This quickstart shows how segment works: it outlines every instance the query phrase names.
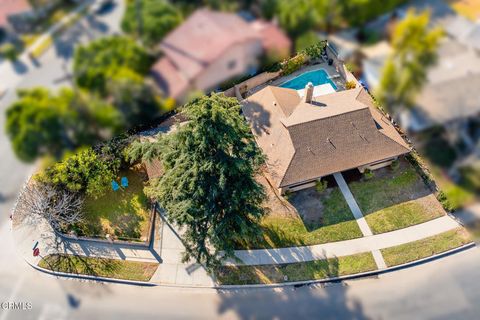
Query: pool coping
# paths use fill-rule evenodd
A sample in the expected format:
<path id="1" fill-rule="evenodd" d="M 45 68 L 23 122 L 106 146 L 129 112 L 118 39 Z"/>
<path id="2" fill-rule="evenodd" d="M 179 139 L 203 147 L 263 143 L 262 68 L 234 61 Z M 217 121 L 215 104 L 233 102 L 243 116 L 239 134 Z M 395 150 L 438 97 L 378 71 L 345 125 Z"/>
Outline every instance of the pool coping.
<path id="1" fill-rule="evenodd" d="M 322 70 L 327 74 L 328 78 L 332 83 L 326 83 L 315 85 L 313 86 L 315 87 L 328 84 L 332 85 L 333 83 L 333 87 L 332 88 L 336 91 L 334 92 L 338 92 L 338 88 L 336 84 L 334 83 L 332 79 L 334 79 L 327 69 L 323 67 L 320 67 L 322 65 L 318 65 L 319 67 L 311 70 L 302 72 L 293 77 L 289 79 L 287 79 L 280 83 L 275 85 L 283 88 L 287 88 L 287 87 L 282 87 L 282 85 L 306 74 L 309 73 L 318 72 L 316 71 Z M 303 90 L 306 88 L 298 89 L 289 88 L 287 89 L 291 89 L 299 91 L 299 90 Z M 291 75 L 284 77 L 287 78 Z"/>

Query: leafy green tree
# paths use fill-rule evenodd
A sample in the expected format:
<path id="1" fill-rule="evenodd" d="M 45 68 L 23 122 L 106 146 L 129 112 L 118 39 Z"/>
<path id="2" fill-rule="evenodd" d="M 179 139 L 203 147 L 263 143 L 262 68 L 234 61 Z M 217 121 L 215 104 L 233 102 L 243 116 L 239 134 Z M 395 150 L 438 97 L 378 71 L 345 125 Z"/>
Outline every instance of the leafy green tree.
<path id="1" fill-rule="evenodd" d="M 289 35 L 295 38 L 304 33 L 312 29 L 316 26 L 319 18 L 315 9 L 314 9 L 310 0 L 279 0 L 277 4 L 277 15 L 281 26 L 287 31 Z"/>
<path id="2" fill-rule="evenodd" d="M 343 17 L 350 26 L 362 26 L 368 22 L 385 13 L 390 12 L 400 5 L 408 2 L 408 0 L 382 0 L 381 2 L 377 0 L 339 0 L 339 5 L 342 9 L 342 13 Z"/>
<path id="3" fill-rule="evenodd" d="M 123 18 L 121 24 L 123 31 L 141 39 L 147 46 L 154 46 L 169 32 L 177 26 L 182 21 L 182 17 L 179 11 L 167 1 L 163 0 L 132 0 L 127 2 L 127 7 Z"/>
<path id="4" fill-rule="evenodd" d="M 388 108 L 391 112 L 396 113 L 399 107 L 412 107 L 417 93 L 420 91 L 427 80 L 427 73 L 429 68 L 436 64 L 437 58 L 437 51 L 438 45 L 443 33 L 441 29 L 437 28 L 433 29 L 429 28 L 429 13 L 425 12 L 417 15 L 414 11 L 410 11 L 404 20 L 397 24 L 392 37 L 392 47 L 393 51 L 384 67 L 379 88 L 376 93 L 377 97 L 382 104 Z"/>
<path id="5" fill-rule="evenodd" d="M 135 142 L 128 152 L 131 158 L 135 159 L 140 157 L 144 160 L 160 159 L 165 171 L 162 177 L 153 181 L 146 190 L 148 195 L 158 200 L 170 220 L 186 228 L 184 238 L 186 246 L 185 260 L 192 258 L 204 263 L 208 267 L 214 266 L 220 261 L 219 252 L 223 251 L 227 257 L 233 256 L 235 246 L 241 239 L 260 236 L 260 229 L 258 223 L 264 212 L 262 205 L 265 196 L 262 186 L 254 179 L 264 159 L 254 140 L 246 121 L 240 114 L 240 107 L 236 99 L 226 97 L 222 95 L 214 94 L 210 97 L 204 96 L 188 104 L 184 111 L 189 121 L 170 134 L 160 136 L 156 142 Z"/>
<path id="6" fill-rule="evenodd" d="M 104 95 L 107 94 L 107 85 L 110 79 L 127 79 L 136 82 L 143 80 L 143 76 L 147 73 L 152 63 L 152 59 L 147 52 L 130 39 L 125 37 L 115 36 L 96 40 L 85 46 L 78 47 L 75 52 L 74 59 L 74 74 L 77 85 L 81 87 Z"/>
<path id="7" fill-rule="evenodd" d="M 48 168 L 43 172 L 36 176 L 37 180 L 43 183 L 54 185 L 59 188 L 65 188 L 72 192 L 77 192 L 84 193 L 96 197 L 103 195 L 104 191 L 111 187 L 111 182 L 116 176 L 120 167 L 121 160 L 115 157 L 103 158 L 96 153 L 92 148 L 88 148 L 66 157 L 63 161 L 59 162 Z"/>
<path id="8" fill-rule="evenodd" d="M 296 52 L 301 52 L 305 50 L 307 48 L 319 42 L 319 39 L 317 35 L 314 31 L 306 31 L 308 32 L 304 33 L 297 38 L 295 42 L 295 48 Z"/>
<path id="9" fill-rule="evenodd" d="M 111 99 L 112 103 L 121 115 L 122 120 L 121 121 L 126 128 L 130 128 L 140 126 L 147 126 L 157 120 L 160 115 L 165 112 L 164 102 L 160 96 L 156 95 L 154 91 L 150 86 L 143 83 L 144 82 L 132 81 L 122 78 L 112 80 L 109 84 L 108 89 L 111 94 Z"/>
<path id="10" fill-rule="evenodd" d="M 119 126 L 119 119 L 117 111 L 111 106 L 99 100 L 84 94 L 76 93 L 70 89 L 63 89 L 54 95 L 44 88 L 35 88 L 28 90 L 22 90 L 18 91 L 19 99 L 8 108 L 6 114 L 6 132 L 11 141 L 15 153 L 22 161 L 32 161 L 41 156 L 50 155 L 59 159 L 65 151 L 72 150 L 80 146 L 90 144 L 101 139 L 108 138 Z"/>

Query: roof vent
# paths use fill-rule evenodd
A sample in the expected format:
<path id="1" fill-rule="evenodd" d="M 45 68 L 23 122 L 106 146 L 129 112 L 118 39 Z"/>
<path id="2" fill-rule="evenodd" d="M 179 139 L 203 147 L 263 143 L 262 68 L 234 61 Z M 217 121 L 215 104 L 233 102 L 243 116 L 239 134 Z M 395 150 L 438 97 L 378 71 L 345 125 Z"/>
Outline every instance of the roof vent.
<path id="1" fill-rule="evenodd" d="M 333 143 L 329 137 L 327 139 L 328 144 L 329 142 L 336 150 L 336 147 Z"/>
<path id="2" fill-rule="evenodd" d="M 312 83 L 313 82 L 308 82 L 308 83 L 305 87 L 303 101 L 306 103 L 310 103 L 312 102 L 314 87 Z"/>

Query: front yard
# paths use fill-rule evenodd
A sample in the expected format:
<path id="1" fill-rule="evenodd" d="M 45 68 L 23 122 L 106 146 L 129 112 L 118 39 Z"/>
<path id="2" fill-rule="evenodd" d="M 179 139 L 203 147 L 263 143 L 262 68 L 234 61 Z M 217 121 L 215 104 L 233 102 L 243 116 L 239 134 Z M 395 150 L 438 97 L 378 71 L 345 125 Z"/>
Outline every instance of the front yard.
<path id="1" fill-rule="evenodd" d="M 104 195 L 96 199 L 90 196 L 86 197 L 83 210 L 84 218 L 81 223 L 73 227 L 77 234 L 83 236 L 105 238 L 107 234 L 118 239 L 138 241 L 147 241 L 150 224 L 150 212 L 148 204 L 148 200 L 143 191 L 144 183 L 143 173 L 137 169 L 132 168 L 119 173 L 119 179 L 124 176 L 127 177 L 129 184 L 127 188 L 122 188 L 118 191 L 114 191 L 110 188 Z"/>
<path id="2" fill-rule="evenodd" d="M 155 272 L 158 266 L 158 263 L 143 262 L 119 260 L 111 259 L 86 257 L 60 254 L 50 255 L 43 258 L 39 263 L 39 267 L 58 272 L 70 273 L 119 279 L 141 281 L 149 281 Z"/>
<path id="3" fill-rule="evenodd" d="M 217 281 L 223 285 L 234 284 L 238 285 L 249 284 L 266 284 L 288 282 L 329 278 L 375 270 L 377 268 L 371 252 L 359 254 L 334 258 L 304 262 L 286 264 L 270 265 L 242 266 L 224 266 L 217 268 L 215 273 Z"/>
<path id="4" fill-rule="evenodd" d="M 459 247 L 470 242 L 471 240 L 470 236 L 464 228 L 456 228 L 456 229 L 445 232 L 431 237 L 397 246 L 380 250 L 388 267 L 402 264 L 428 257 L 437 254 Z"/>
<path id="5" fill-rule="evenodd" d="M 265 204 L 268 213 L 260 223 L 264 233 L 260 239 L 245 239 L 244 243 L 239 244 L 239 249 L 252 249 L 275 248 L 319 244 L 362 237 L 362 234 L 349 208 L 338 187 L 329 188 L 320 194 L 313 188 L 292 193 L 288 202 L 278 196 L 267 183 L 264 177 L 259 177 L 266 190 L 268 198 Z"/>
<path id="6" fill-rule="evenodd" d="M 392 231 L 428 221 L 441 216 L 445 214 L 444 209 L 414 169 L 406 160 L 402 159 L 399 164 L 398 168 L 394 169 L 390 167 L 380 169 L 373 172 L 374 176 L 367 181 L 364 176 L 361 181 L 350 182 L 349 186 L 373 233 L 377 234 Z"/>

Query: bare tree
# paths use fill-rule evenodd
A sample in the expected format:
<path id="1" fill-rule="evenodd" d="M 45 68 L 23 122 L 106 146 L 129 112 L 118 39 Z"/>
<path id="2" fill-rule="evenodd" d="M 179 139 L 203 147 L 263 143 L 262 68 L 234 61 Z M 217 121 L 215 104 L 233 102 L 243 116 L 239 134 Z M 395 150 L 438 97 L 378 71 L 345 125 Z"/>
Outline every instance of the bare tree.
<path id="1" fill-rule="evenodd" d="M 55 230 L 60 231 L 67 226 L 81 221 L 83 217 L 81 211 L 83 203 L 83 199 L 78 193 L 74 193 L 67 190 L 57 188 L 53 185 L 36 182 L 31 182 L 22 190 L 14 213 L 26 217 L 33 215 L 45 218 Z"/>

